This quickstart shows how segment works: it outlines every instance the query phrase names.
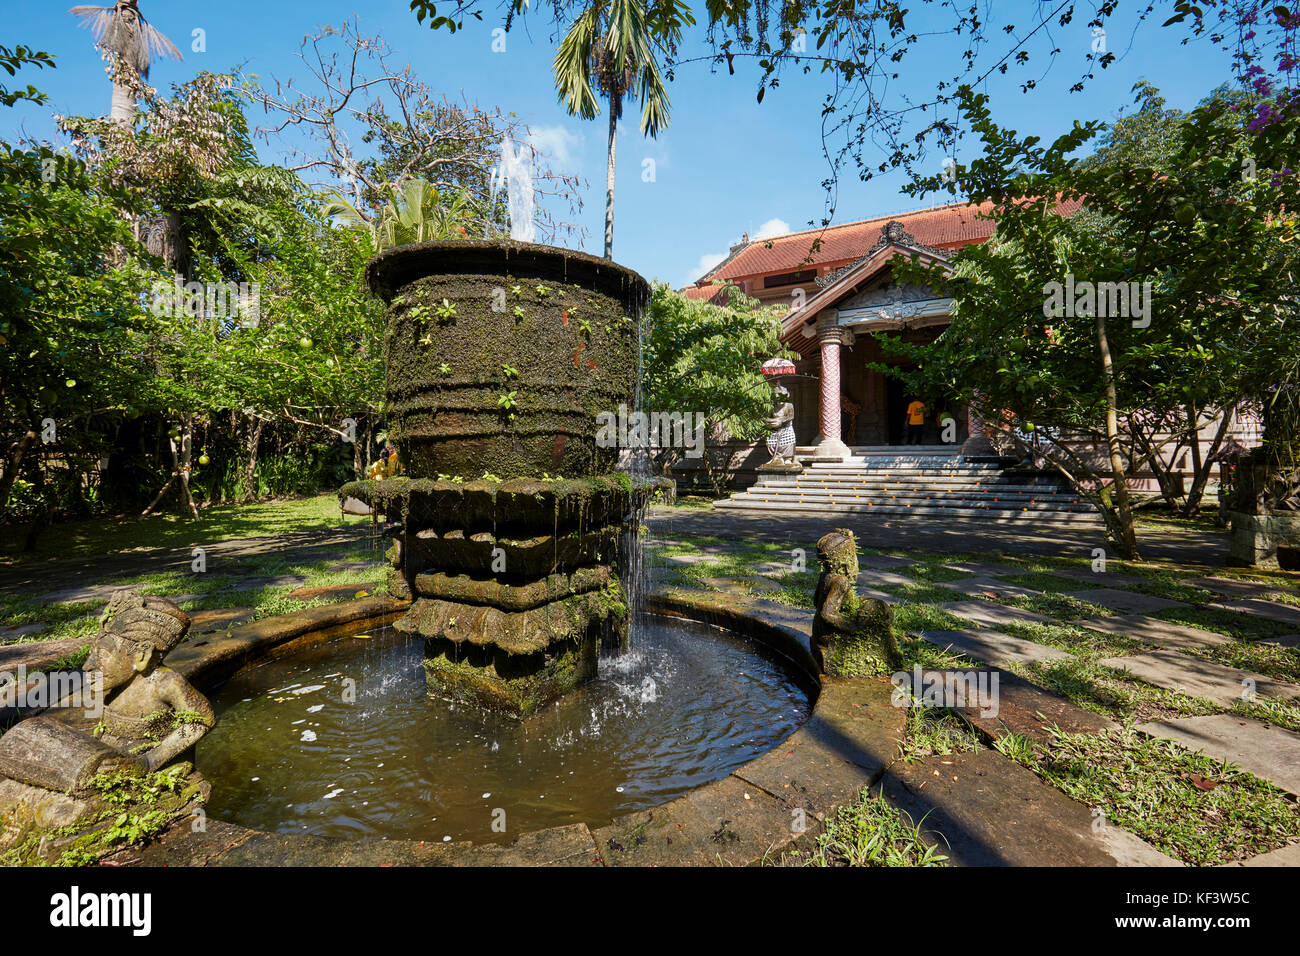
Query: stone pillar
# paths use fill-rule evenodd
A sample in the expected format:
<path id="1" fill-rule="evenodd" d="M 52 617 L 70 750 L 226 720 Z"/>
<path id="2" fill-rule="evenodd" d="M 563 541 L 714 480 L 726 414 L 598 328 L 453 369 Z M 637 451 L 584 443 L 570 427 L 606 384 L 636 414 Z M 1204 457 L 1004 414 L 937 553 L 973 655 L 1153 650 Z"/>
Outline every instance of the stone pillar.
<path id="1" fill-rule="evenodd" d="M 819 331 L 819 341 L 822 363 L 820 387 L 820 403 L 819 416 L 821 439 L 815 450 L 815 459 L 843 461 L 850 456 L 850 450 L 841 439 L 841 398 L 840 350 L 842 346 L 853 345 L 853 336 L 850 330 L 841 328 L 834 324 L 839 314 L 834 310 L 828 310 L 823 317 L 824 322 Z"/>

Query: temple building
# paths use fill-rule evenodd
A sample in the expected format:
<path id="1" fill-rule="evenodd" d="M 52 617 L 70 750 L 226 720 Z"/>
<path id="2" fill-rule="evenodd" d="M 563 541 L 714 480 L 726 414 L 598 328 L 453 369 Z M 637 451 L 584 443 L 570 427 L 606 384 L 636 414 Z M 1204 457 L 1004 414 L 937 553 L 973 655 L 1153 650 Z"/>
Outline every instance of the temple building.
<path id="1" fill-rule="evenodd" d="M 785 381 L 795 408 L 794 432 L 801 457 L 849 459 L 855 449 L 902 445 L 907 439 L 908 406 L 919 397 L 926 405 L 921 444 L 969 454 L 983 444 L 983 424 L 956 401 L 933 395 L 909 396 L 900 380 L 868 368 L 869 363 L 885 362 L 876 334 L 894 334 L 922 345 L 935 339 L 950 322 L 951 299 L 938 297 L 929 289 L 893 280 L 891 262 L 895 256 L 919 256 L 923 263 L 945 262 L 961 247 L 986 241 L 993 234 L 992 205 L 958 203 L 756 240 L 742 239 L 723 261 L 682 292 L 689 297 L 720 302 L 723 284 L 731 283 L 765 304 L 788 304 L 781 337 L 784 346 L 800 354 L 794 378 Z M 1232 425 L 1233 438 L 1250 444 L 1256 425 L 1245 419 Z M 950 416 L 957 421 L 957 434 L 942 434 L 941 421 Z M 1072 200 L 1057 207 L 1060 214 L 1071 215 L 1079 204 Z"/>

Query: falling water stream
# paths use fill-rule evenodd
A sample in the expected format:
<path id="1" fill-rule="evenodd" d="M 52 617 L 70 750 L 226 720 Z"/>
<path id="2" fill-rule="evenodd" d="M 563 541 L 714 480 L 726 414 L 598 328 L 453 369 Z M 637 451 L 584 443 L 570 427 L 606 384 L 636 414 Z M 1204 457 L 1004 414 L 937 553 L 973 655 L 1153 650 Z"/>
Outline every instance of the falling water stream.
<path id="1" fill-rule="evenodd" d="M 658 805 L 725 775 L 779 743 L 808 718 L 815 689 L 801 670 L 762 646 L 725 630 L 648 615 L 644 609 L 648 583 L 642 536 L 646 495 L 640 494 L 620 544 L 619 571 L 631 613 L 628 644 L 602 652 L 597 677 L 522 721 L 429 695 L 424 669 L 425 641 L 387 628 L 343 637 L 243 670 L 211 696 L 220 719 L 197 748 L 196 766 L 215 783 L 208 813 L 257 829 L 319 836 L 400 838 L 429 841 L 510 842 L 526 831 L 580 821 L 598 827 L 623 813 Z M 526 151 L 506 137 L 491 182 L 491 202 L 505 186 L 512 239 L 534 239 L 532 174 Z M 624 448 L 620 465 L 637 487 L 648 491 L 652 481 L 651 449 Z M 638 324 L 637 379 L 631 410 L 642 410 L 643 330 Z"/>

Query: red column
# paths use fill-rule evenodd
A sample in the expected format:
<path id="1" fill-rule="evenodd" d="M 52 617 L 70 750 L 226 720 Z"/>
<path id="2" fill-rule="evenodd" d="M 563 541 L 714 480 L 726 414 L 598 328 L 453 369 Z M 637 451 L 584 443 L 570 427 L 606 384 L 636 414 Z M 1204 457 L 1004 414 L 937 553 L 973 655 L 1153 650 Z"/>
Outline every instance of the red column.
<path id="1" fill-rule="evenodd" d="M 822 360 L 819 419 L 822 440 L 816 448 L 815 455 L 818 459 L 843 460 L 849 457 L 850 451 L 841 439 L 841 379 L 840 354 L 842 345 L 852 345 L 852 332 L 834 324 L 838 314 L 831 311 L 818 334 Z"/>
<path id="2" fill-rule="evenodd" d="M 841 387 L 840 352 L 842 340 L 838 329 L 822 330 L 820 337 L 820 345 L 822 364 L 820 390 L 820 430 L 824 440 L 839 440 L 841 435 L 841 407 L 840 403 Z"/>

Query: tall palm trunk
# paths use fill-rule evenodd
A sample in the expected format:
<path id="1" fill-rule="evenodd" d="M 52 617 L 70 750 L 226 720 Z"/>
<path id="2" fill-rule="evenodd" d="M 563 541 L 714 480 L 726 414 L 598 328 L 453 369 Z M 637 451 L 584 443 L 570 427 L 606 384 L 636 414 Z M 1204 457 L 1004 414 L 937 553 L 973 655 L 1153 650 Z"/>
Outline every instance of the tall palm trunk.
<path id="1" fill-rule="evenodd" d="M 607 174 L 604 253 L 605 258 L 612 260 L 616 155 L 616 134 L 618 117 L 621 111 L 621 98 L 615 86 L 611 91 L 610 100 L 607 154 Z"/>
<path id="2" fill-rule="evenodd" d="M 129 127 L 133 121 L 135 113 L 135 99 L 130 89 L 126 84 L 115 82 L 113 86 L 112 99 L 110 117 L 111 121 Z"/>

